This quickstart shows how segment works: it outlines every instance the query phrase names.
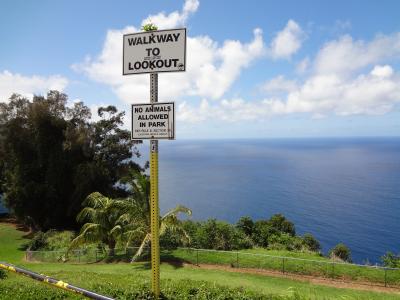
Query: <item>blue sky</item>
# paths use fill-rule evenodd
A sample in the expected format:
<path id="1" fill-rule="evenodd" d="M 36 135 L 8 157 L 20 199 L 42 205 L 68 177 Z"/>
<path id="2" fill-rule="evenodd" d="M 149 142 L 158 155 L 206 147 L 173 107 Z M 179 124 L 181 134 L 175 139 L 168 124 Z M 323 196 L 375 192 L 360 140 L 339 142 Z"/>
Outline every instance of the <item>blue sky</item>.
<path id="1" fill-rule="evenodd" d="M 0 2 L 0 101 L 6 101 L 13 91 L 24 95 L 43 94 L 49 89 L 59 89 L 68 94 L 71 102 L 82 100 L 95 112 L 98 106 L 112 104 L 129 113 L 129 103 L 148 102 L 148 75 L 121 76 L 122 34 L 137 32 L 143 23 L 151 20 L 162 29 L 186 27 L 188 31 L 187 72 L 160 74 L 159 101 L 176 101 L 177 111 L 177 138 L 251 138 L 357 136 L 398 136 L 400 132 L 400 23 L 398 19 L 399 1 L 274 1 L 151 1 L 145 2 L 123 1 L 4 1 Z M 128 113 L 126 120 L 127 128 L 130 122 Z"/>

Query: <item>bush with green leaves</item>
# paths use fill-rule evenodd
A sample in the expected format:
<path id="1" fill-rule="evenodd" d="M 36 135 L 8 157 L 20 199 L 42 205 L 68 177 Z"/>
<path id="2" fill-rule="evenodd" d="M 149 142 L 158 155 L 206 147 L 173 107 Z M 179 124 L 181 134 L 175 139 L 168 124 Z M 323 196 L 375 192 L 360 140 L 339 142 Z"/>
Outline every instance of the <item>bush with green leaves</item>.
<path id="1" fill-rule="evenodd" d="M 268 220 L 268 224 L 273 228 L 280 232 L 290 234 L 288 235 L 295 236 L 296 233 L 294 223 L 288 220 L 284 215 L 280 214 L 275 214 Z"/>
<path id="2" fill-rule="evenodd" d="M 40 250 L 47 251 L 62 250 L 66 250 L 69 246 L 75 234 L 71 231 L 62 231 L 50 230 L 44 233 L 40 231 L 35 234 L 28 244 L 28 250 L 35 251 Z"/>
<path id="3" fill-rule="evenodd" d="M 251 237 L 253 233 L 254 227 L 254 221 L 248 216 L 244 216 L 240 218 L 236 224 L 236 227 L 241 231 L 247 236 Z"/>
<path id="4" fill-rule="evenodd" d="M 339 259 L 345 262 L 352 262 L 351 256 L 351 252 L 349 248 L 344 244 L 343 243 L 339 243 L 333 248 L 329 251 L 329 257 L 333 259 Z"/>
<path id="5" fill-rule="evenodd" d="M 255 244 L 259 246 L 264 248 L 268 247 L 269 243 L 269 238 L 273 235 L 279 234 L 278 233 L 278 231 L 274 228 L 271 227 L 267 220 L 259 220 L 254 223 L 254 227 L 253 231 L 252 238 Z"/>
<path id="6" fill-rule="evenodd" d="M 400 268 L 400 253 L 399 255 L 395 255 L 395 254 L 389 251 L 385 255 L 381 257 L 381 260 L 383 264 L 385 267 L 394 268 Z"/>
<path id="7" fill-rule="evenodd" d="M 308 233 L 307 233 L 302 236 L 303 241 L 304 245 L 308 248 L 309 251 L 318 252 L 321 250 L 321 246 L 319 242 L 312 234 Z"/>

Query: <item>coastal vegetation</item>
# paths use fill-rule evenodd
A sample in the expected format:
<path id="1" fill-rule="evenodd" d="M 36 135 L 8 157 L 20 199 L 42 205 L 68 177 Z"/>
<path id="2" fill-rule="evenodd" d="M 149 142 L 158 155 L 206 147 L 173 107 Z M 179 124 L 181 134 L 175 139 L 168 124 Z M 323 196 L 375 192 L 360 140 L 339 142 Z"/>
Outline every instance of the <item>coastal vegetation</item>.
<path id="1" fill-rule="evenodd" d="M 342 289 L 286 278 L 273 277 L 257 274 L 233 273 L 220 270 L 211 270 L 174 265 L 163 263 L 161 267 L 161 288 L 163 295 L 163 299 L 271 299 L 275 300 L 340 299 L 376 300 L 381 299 L 395 300 L 400 298 L 396 293 L 356 290 L 350 288 Z M 138 262 L 133 265 L 129 264 L 103 263 L 89 264 L 79 264 L 31 263 L 23 260 L 24 256 L 24 246 L 29 240 L 24 231 L 17 230 L 13 224 L 0 222 L 0 258 L 39 273 L 58 278 L 64 281 L 119 299 L 152 299 L 149 290 L 150 269 L 146 262 Z M 28 279 L 12 273 L 7 273 L 7 278 L 0 280 L 0 299 L 83 299 L 78 296 Z"/>
<path id="2" fill-rule="evenodd" d="M 115 297 L 149 299 L 147 251 L 151 246 L 150 217 L 150 183 L 147 173 L 148 163 L 142 166 L 135 161 L 140 155 L 127 130 L 122 129 L 124 113 L 112 106 L 100 107 L 97 112 L 98 120 L 92 122 L 90 109 L 81 102 L 76 102 L 71 106 L 67 105 L 68 95 L 51 90 L 45 97 L 34 96 L 32 102 L 20 95 L 13 95 L 7 103 L 0 103 L 0 192 L 11 215 L 21 229 L 26 229 L 26 236 L 22 237 L 16 229 L 8 224 L 0 224 L 0 260 L 26 264 L 38 271 L 53 274 Z M 339 244 L 330 250 L 327 257 L 323 255 L 319 241 L 310 233 L 298 235 L 294 224 L 282 214 L 269 214 L 265 218 L 254 220 L 248 216 L 243 216 L 234 224 L 215 219 L 196 221 L 190 219 L 192 212 L 189 208 L 179 205 L 160 217 L 160 242 L 163 257 L 168 261 L 225 265 L 238 268 L 239 264 L 251 268 L 264 267 L 270 270 L 281 270 L 294 272 L 285 256 L 324 262 L 351 262 L 351 252 L 345 244 Z M 162 283 L 165 299 L 232 299 L 307 299 L 309 293 L 304 285 L 294 281 L 261 278 L 254 275 L 246 275 L 246 286 L 235 275 L 203 270 L 199 272 L 164 264 L 163 269 L 164 279 Z M 0 292 L 2 299 L 13 298 L 35 299 L 48 298 L 48 293 L 55 293 L 55 299 L 69 297 L 63 292 L 49 291 L 36 284 L 27 285 L 15 276 L 0 272 Z M 42 263 L 35 265 L 22 260 L 25 249 L 32 251 L 60 251 L 64 254 L 56 261 L 63 262 L 63 271 L 55 264 Z M 76 266 L 69 263 L 69 256 L 76 249 L 103 253 L 95 266 Z M 330 269 L 321 271 L 303 261 L 298 261 L 296 270 L 301 268 L 301 274 L 320 275 L 330 275 Z M 336 275 L 342 267 L 345 276 L 373 280 L 381 276 L 360 274 L 343 264 L 336 266 Z M 382 259 L 386 267 L 399 267 L 400 257 L 388 252 Z M 120 261 L 117 251 L 121 249 L 131 256 L 126 261 L 136 262 L 133 266 L 112 264 Z M 334 288 L 326 289 L 314 286 L 315 294 L 328 296 L 339 294 Z M 269 263 L 249 254 L 260 255 L 274 255 L 284 259 Z M 375 294 L 365 292 L 369 299 L 377 299 Z M 271 290 L 262 288 L 266 282 L 273 286 Z M 179 214 L 187 215 L 185 220 L 179 219 Z M 103 282 L 112 282 L 115 286 L 111 287 Z M 199 249 L 211 250 L 202 252 L 199 259 Z M 295 286 L 295 291 L 284 291 Z M 16 289 L 22 283 L 25 289 Z M 136 247 L 132 254 L 127 250 Z M 185 281 L 188 275 L 194 280 Z M 134 279 L 135 284 L 127 286 Z"/>

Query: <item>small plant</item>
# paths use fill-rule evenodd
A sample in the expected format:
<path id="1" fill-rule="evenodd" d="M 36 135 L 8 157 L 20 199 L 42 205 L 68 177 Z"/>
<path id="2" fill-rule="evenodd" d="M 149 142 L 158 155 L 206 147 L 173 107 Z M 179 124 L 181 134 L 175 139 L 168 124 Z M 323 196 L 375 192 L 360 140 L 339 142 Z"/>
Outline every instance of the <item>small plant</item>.
<path id="1" fill-rule="evenodd" d="M 343 243 L 339 243 L 333 248 L 329 251 L 329 256 L 334 259 L 337 258 L 343 261 L 347 262 L 351 262 L 351 252 L 349 248 L 345 245 Z"/>
<path id="2" fill-rule="evenodd" d="M 153 31 L 158 30 L 158 27 L 152 23 L 150 23 L 143 25 L 142 28 L 143 31 Z"/>

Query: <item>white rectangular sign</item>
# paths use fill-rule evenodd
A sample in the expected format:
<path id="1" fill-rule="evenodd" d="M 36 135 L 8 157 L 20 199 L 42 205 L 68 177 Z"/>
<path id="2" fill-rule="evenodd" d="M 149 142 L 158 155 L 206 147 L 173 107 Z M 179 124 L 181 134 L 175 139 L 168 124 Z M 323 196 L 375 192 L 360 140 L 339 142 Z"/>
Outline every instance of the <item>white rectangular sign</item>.
<path id="1" fill-rule="evenodd" d="M 185 71 L 186 67 L 186 28 L 182 29 L 164 30 L 143 32 L 131 34 L 125 34 L 123 37 L 123 75 L 149 73 Z"/>
<path id="2" fill-rule="evenodd" d="M 174 107 L 174 102 L 159 102 L 161 103 L 147 104 L 132 104 L 132 124 L 131 139 L 135 140 L 150 139 L 175 139 L 175 135 L 174 118 L 175 114 Z"/>

